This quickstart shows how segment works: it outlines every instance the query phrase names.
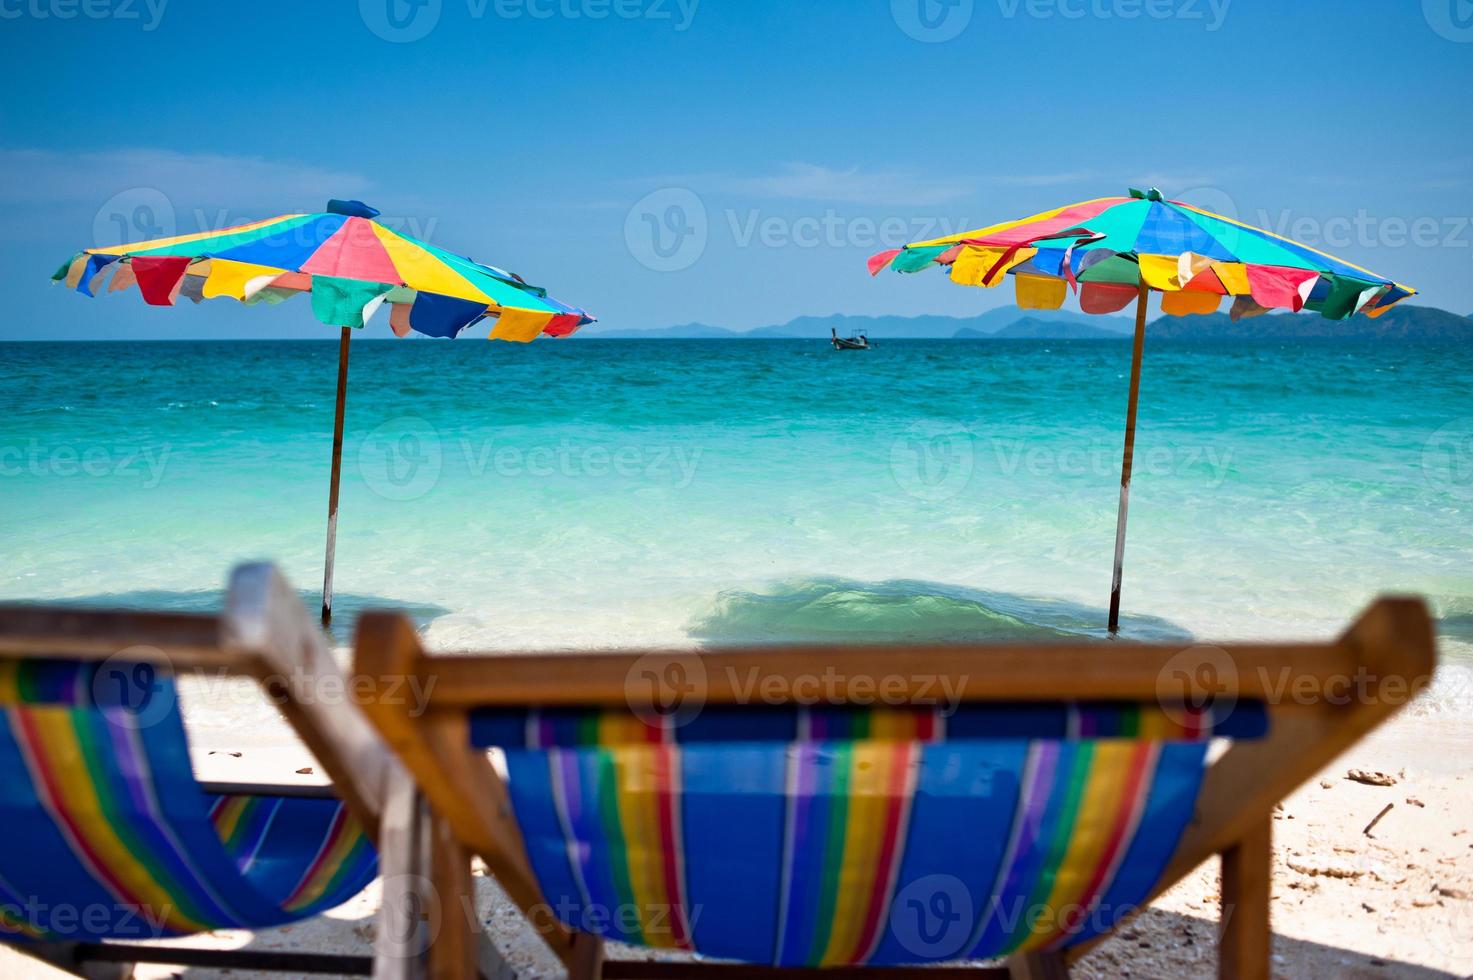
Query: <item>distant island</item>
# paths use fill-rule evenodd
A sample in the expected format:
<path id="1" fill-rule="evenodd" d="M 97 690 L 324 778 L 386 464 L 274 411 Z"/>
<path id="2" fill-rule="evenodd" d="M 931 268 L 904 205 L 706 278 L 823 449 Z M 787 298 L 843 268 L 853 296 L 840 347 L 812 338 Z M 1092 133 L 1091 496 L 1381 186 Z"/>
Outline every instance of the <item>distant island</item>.
<path id="1" fill-rule="evenodd" d="M 831 315 L 827 316 L 802 316 L 781 324 L 739 331 L 698 323 L 693 323 L 657 329 L 582 330 L 579 335 L 595 339 L 783 339 L 828 338 L 833 330 L 846 337 L 862 330 L 870 332 L 878 339 L 952 339 L 962 331 L 970 331 L 969 336 L 991 337 L 1025 319 L 1055 325 L 1082 325 L 1108 336 L 1128 336 L 1133 327 L 1132 320 L 1117 316 L 1094 316 L 1068 311 L 1026 311 L 1008 307 L 988 311 L 973 317 L 926 315 L 912 317 Z"/>
<path id="2" fill-rule="evenodd" d="M 970 317 L 927 316 L 905 317 L 830 315 L 798 317 L 786 323 L 742 331 L 695 323 L 656 329 L 584 331 L 581 335 L 593 339 L 667 340 L 672 339 L 742 340 L 749 339 L 826 339 L 834 331 L 845 337 L 864 330 L 876 341 L 920 339 L 993 340 L 1027 339 L 1046 340 L 1117 340 L 1131 337 L 1133 320 L 1122 316 L 1095 316 L 1066 311 L 1039 311 L 1004 307 Z M 1272 340 L 1378 340 L 1410 342 L 1473 340 L 1473 318 L 1435 308 L 1400 304 L 1375 320 L 1361 315 L 1342 321 L 1327 320 L 1313 313 L 1267 315 L 1234 321 L 1225 313 L 1180 317 L 1162 316 L 1147 324 L 1147 337 L 1163 340 L 1261 341 Z"/>
<path id="3" fill-rule="evenodd" d="M 1053 321 L 1027 315 L 990 333 L 965 326 L 953 335 L 953 339 L 966 340 L 1023 339 L 1123 339 L 1130 335 L 1116 326 L 1104 327 L 1087 322 Z"/>
<path id="4" fill-rule="evenodd" d="M 1147 337 L 1174 340 L 1315 340 L 1374 339 L 1392 341 L 1473 341 L 1473 318 L 1436 308 L 1410 305 L 1402 303 L 1374 319 L 1359 315 L 1343 321 L 1329 320 L 1313 313 L 1265 315 L 1233 322 L 1225 313 L 1183 317 L 1162 317 L 1148 324 Z"/>

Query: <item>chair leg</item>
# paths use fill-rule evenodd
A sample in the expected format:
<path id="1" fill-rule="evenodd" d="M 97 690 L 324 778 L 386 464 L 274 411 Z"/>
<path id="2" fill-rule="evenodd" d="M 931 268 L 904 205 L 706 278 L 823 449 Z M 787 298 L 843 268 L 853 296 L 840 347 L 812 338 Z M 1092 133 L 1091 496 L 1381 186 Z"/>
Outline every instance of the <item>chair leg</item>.
<path id="1" fill-rule="evenodd" d="M 568 961 L 568 980 L 600 980 L 603 974 L 604 952 L 604 945 L 601 937 L 590 933 L 579 932 L 574 935 L 572 954 Z"/>
<path id="2" fill-rule="evenodd" d="M 462 980 L 476 975 L 479 956 L 480 932 L 470 855 L 460 844 L 447 823 L 431 814 L 426 816 L 430 823 L 429 832 L 431 881 L 438 901 L 438 926 L 429 949 L 429 975 L 432 980 Z"/>
<path id="3" fill-rule="evenodd" d="M 515 970 L 507 963 L 478 922 L 473 879 L 469 872 L 469 856 L 447 846 L 453 843 L 448 825 L 436 820 L 408 777 L 393 782 L 380 831 L 380 866 L 384 881 L 378 920 L 373 980 L 424 980 L 425 976 L 455 975 L 464 954 L 462 943 L 470 950 L 475 976 L 482 980 L 518 980 Z M 446 942 L 445 948 L 435 948 L 441 937 L 425 919 L 437 920 Z"/>
<path id="4" fill-rule="evenodd" d="M 1070 972 L 1063 952 L 1031 952 L 1010 957 L 1006 963 L 1011 980 L 1067 980 Z"/>
<path id="5" fill-rule="evenodd" d="M 1259 823 L 1223 854 L 1221 860 L 1221 918 L 1219 942 L 1219 977 L 1225 980 L 1267 980 L 1270 976 L 1271 938 L 1270 913 L 1272 846 L 1272 819 L 1266 813 Z"/>
<path id="6" fill-rule="evenodd" d="M 423 955 L 427 938 L 426 912 L 434 896 L 427 893 L 429 848 L 425 836 L 425 813 L 413 782 L 401 773 L 388 786 L 378 842 L 380 869 L 383 881 L 380 907 L 376 917 L 375 955 L 373 980 L 422 980 L 425 966 Z"/>

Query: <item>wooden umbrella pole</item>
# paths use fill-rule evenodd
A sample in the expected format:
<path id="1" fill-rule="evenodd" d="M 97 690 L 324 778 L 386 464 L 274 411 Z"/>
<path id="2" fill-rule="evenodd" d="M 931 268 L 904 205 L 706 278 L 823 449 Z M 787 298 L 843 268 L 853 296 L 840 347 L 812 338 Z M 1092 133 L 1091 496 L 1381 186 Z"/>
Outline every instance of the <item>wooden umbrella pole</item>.
<path id="1" fill-rule="evenodd" d="M 345 403 L 351 329 L 344 326 L 341 330 L 331 471 L 325 565 L 321 617 L 323 626 L 330 626 L 332 607 L 334 561 L 344 424 Z"/>
<path id="2" fill-rule="evenodd" d="M 1139 286 L 1125 433 L 1109 613 L 1108 628 L 1111 633 L 1118 633 L 1123 561 L 1137 412 L 1146 320 L 1148 286 L 1142 281 Z"/>

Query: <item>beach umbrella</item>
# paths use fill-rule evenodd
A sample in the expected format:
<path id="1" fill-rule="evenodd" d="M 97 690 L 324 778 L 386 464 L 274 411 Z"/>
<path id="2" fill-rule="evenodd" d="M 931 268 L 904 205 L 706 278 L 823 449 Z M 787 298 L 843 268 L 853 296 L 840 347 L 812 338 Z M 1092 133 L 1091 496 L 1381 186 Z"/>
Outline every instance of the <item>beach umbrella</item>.
<path id="1" fill-rule="evenodd" d="M 374 220 L 380 212 L 360 202 L 332 200 L 322 214 L 290 214 L 213 231 L 107 247 L 89 248 L 71 257 L 52 277 L 87 296 L 135 287 L 149 305 L 172 306 L 181 295 L 197 303 L 208 298 L 229 297 L 248 304 L 274 304 L 305 292 L 317 321 L 341 328 L 322 608 L 323 625 L 330 622 L 349 345 L 353 329 L 362 327 L 382 306 L 388 305 L 392 332 L 450 339 L 483 320 L 491 320 L 490 339 L 528 342 L 540 336 L 566 337 L 593 319 L 584 310 L 563 305 L 512 273 L 477 262 L 396 231 Z"/>
<path id="2" fill-rule="evenodd" d="M 954 283 L 992 288 L 1012 276 L 1017 306 L 1027 309 L 1058 309 L 1073 291 L 1085 313 L 1110 314 L 1135 304 L 1135 323 L 1108 624 L 1111 633 L 1118 631 L 1122 569 L 1148 293 L 1160 291 L 1162 312 L 1177 316 L 1212 313 L 1230 296 L 1233 320 L 1277 309 L 1314 311 L 1334 320 L 1362 313 L 1375 318 L 1416 291 L 1313 248 L 1180 201 L 1168 201 L 1155 188 L 1145 191 L 1131 189 L 1128 197 L 1108 197 L 1073 204 L 1017 220 L 882 252 L 868 260 L 872 276 L 887 268 L 910 274 L 936 265 L 947 268 Z"/>

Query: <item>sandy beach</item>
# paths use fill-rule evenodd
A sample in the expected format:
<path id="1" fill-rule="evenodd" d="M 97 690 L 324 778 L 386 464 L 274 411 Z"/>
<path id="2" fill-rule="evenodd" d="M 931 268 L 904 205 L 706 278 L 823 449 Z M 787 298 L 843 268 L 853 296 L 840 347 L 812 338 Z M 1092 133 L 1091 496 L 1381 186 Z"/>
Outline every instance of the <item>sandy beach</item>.
<path id="1" fill-rule="evenodd" d="M 1275 818 L 1273 916 L 1276 975 L 1285 977 L 1398 978 L 1468 977 L 1473 974 L 1473 754 L 1473 732 L 1466 724 L 1408 716 L 1396 720 L 1343 755 L 1285 801 Z M 1215 977 L 1214 931 L 1217 918 L 1218 868 L 1210 861 L 1164 895 L 1149 911 L 1077 966 L 1074 975 L 1092 978 L 1122 977 Z M 1346 777 L 1352 769 L 1386 773 L 1397 781 L 1391 786 L 1364 785 Z M 1365 828 L 1389 803 L 1392 807 L 1367 835 Z"/>
<path id="2" fill-rule="evenodd" d="M 1424 980 L 1473 975 L 1473 727 L 1449 713 L 1430 714 L 1416 706 L 1339 758 L 1286 800 L 1275 819 L 1273 920 L 1276 976 Z M 1077 977 L 1215 978 L 1218 866 L 1209 861 L 1159 899 L 1153 907 L 1075 966 Z M 226 781 L 321 782 L 313 760 L 250 688 L 214 682 L 186 700 L 196 768 L 201 779 Z M 262 933 L 219 932 L 180 943 L 372 955 L 378 884 L 321 919 Z M 479 879 L 481 916 L 509 961 L 526 977 L 560 977 L 558 963 L 527 928 L 490 878 Z M 62 975 L 0 948 L 0 974 L 20 979 Z M 241 978 L 256 973 L 141 967 L 137 977 Z M 1371 785 L 1348 777 L 1352 770 L 1386 775 L 1391 785 Z M 640 957 L 643 951 L 616 948 L 614 957 Z"/>

